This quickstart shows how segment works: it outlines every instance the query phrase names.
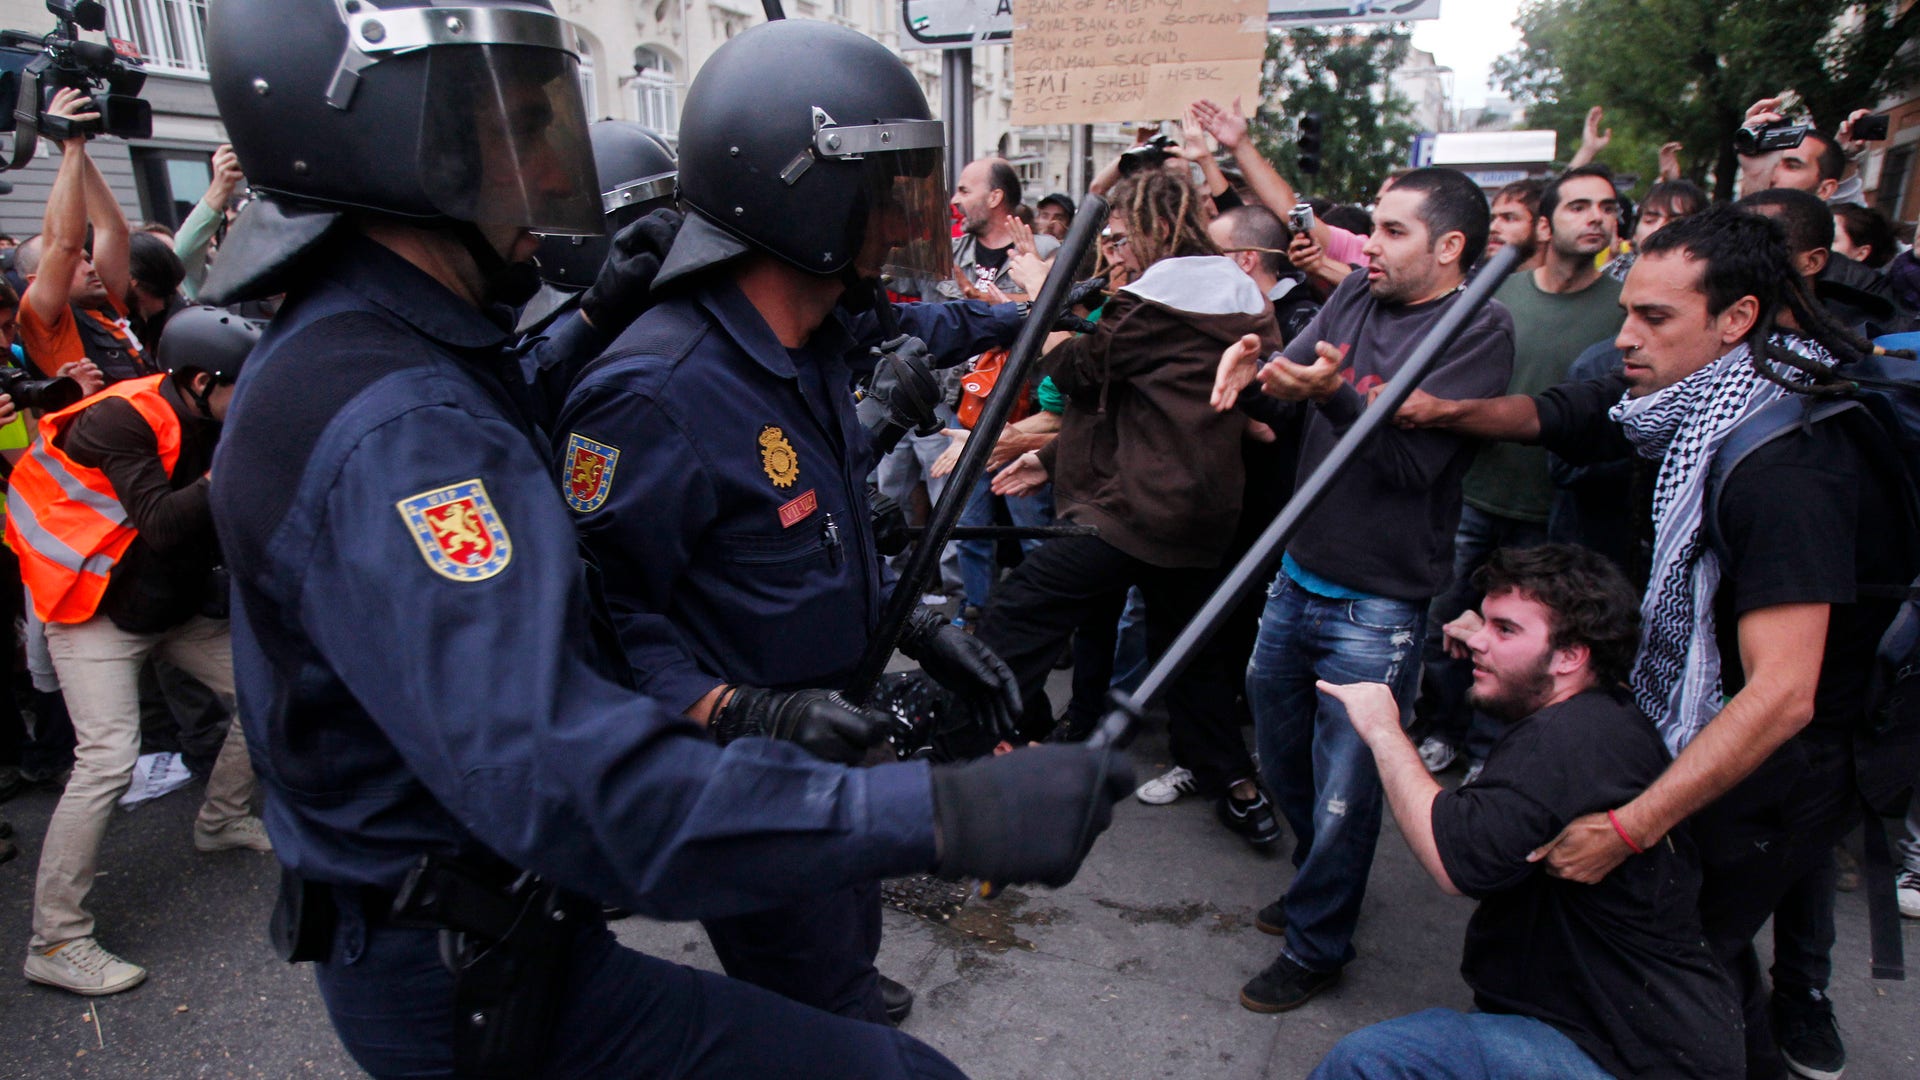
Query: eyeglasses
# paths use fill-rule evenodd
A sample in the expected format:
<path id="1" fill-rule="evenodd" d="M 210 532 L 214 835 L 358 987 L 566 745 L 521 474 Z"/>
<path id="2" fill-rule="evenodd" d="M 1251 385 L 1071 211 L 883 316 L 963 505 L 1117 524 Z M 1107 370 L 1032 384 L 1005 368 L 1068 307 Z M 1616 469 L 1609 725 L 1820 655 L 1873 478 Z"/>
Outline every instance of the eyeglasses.
<path id="1" fill-rule="evenodd" d="M 1103 230 L 1099 237 L 1101 245 L 1106 248 L 1114 250 L 1124 247 L 1129 243 L 1130 237 L 1124 234 L 1116 235 L 1109 230 Z"/>

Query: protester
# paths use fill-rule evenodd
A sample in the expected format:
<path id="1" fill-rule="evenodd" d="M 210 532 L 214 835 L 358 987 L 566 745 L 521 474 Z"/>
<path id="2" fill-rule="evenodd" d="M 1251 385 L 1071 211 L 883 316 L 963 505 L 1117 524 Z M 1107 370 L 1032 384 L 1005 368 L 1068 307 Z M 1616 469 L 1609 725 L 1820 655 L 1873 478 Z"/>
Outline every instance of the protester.
<path id="1" fill-rule="evenodd" d="M 1040 200 L 1035 209 L 1034 232 L 1063 240 L 1075 214 L 1075 202 L 1067 194 L 1055 192 L 1047 195 Z"/>
<path id="2" fill-rule="evenodd" d="M 1513 371 L 1507 393 L 1535 394 L 1564 380 L 1570 365 L 1590 343 L 1609 339 L 1619 330 L 1619 283 L 1601 273 L 1593 259 L 1604 247 L 1617 204 L 1611 179 L 1593 166 L 1580 166 L 1558 176 L 1543 190 L 1534 224 L 1540 266 L 1509 276 L 1494 295 L 1513 317 Z M 1546 453 L 1538 448 L 1496 444 L 1481 447 L 1462 484 L 1464 504 L 1454 542 L 1451 584 L 1436 596 L 1428 612 L 1422 697 L 1429 702 L 1428 735 L 1419 746 L 1430 771 L 1442 771 L 1465 751 L 1470 779 L 1483 761 L 1495 733 L 1484 719 L 1477 722 L 1464 701 L 1471 668 L 1446 654 L 1440 627 L 1476 605 L 1472 578 L 1482 561 L 1496 548 L 1532 546 L 1544 542 L 1554 493 Z"/>
<path id="3" fill-rule="evenodd" d="M 1399 830 L 1419 863 L 1442 892 L 1480 900 L 1467 928 L 1461 971 L 1474 993 L 1475 1013 L 1436 1008 L 1365 1028 L 1343 1039 L 1312 1074 L 1312 1080 L 1352 1080 L 1416 1076 L 1428 1080 L 1596 1080 L 1650 1076 L 1734 1080 L 1744 1077 L 1739 1007 L 1730 981 L 1704 943 L 1697 903 L 1702 878 L 1698 853 L 1682 827 L 1593 886 L 1560 879 L 1526 856 L 1574 821 L 1637 796 L 1672 760 L 1659 735 L 1622 686 L 1638 641 L 1637 595 L 1616 569 L 1598 554 L 1565 544 L 1493 552 L 1475 572 L 1474 585 L 1485 597 L 1470 625 L 1450 630 L 1449 647 L 1473 660 L 1473 705 L 1500 722 L 1500 734 L 1479 777 L 1449 793 L 1430 777 L 1399 723 L 1400 707 L 1385 684 L 1318 684 L 1339 703 L 1373 755 Z"/>
<path id="4" fill-rule="evenodd" d="M 1616 456 L 1622 446 L 1661 463 L 1652 509 L 1653 568 L 1642 611 L 1647 628 L 1630 680 L 1637 702 L 1655 722 L 1677 760 L 1647 790 L 1608 813 L 1584 815 L 1538 853 L 1560 877 L 1590 883 L 1602 880 L 1636 850 L 1648 850 L 1689 817 L 1703 860 L 1702 918 L 1710 946 L 1741 988 L 1750 1074 L 1775 1076 L 1783 1067 L 1837 1074 L 1846 1062 L 1830 1002 L 1814 987 L 1792 984 L 1777 967 L 1770 996 L 1752 940 L 1783 897 L 1810 876 L 1829 873 L 1834 845 L 1859 819 L 1852 750 L 1874 651 L 1897 603 L 1859 590 L 1860 582 L 1911 582 L 1920 547 L 1899 522 L 1902 478 L 1871 449 L 1878 444 L 1857 413 L 1807 427 L 1749 453 L 1727 474 L 1710 528 L 1703 497 L 1712 455 L 1755 410 L 1791 391 L 1755 372 L 1754 350 L 1818 371 L 1863 346 L 1808 296 L 1778 225 L 1738 208 L 1717 208 L 1667 226 L 1648 241 L 1622 292 L 1627 318 L 1615 343 L 1627 358 L 1622 376 L 1555 387 L 1537 396 L 1446 402 L 1416 393 L 1401 410 L 1399 422 L 1544 444 L 1570 461 Z M 1802 383 L 1811 376 L 1790 366 L 1782 380 Z"/>
<path id="5" fill-rule="evenodd" d="M 1354 460 L 1289 545 L 1268 597 L 1247 682 L 1263 776 L 1296 834 L 1295 875 L 1283 898 L 1261 909 L 1256 925 L 1287 940 L 1274 961 L 1241 990 L 1242 1005 L 1265 1013 L 1295 1008 L 1332 985 L 1355 955 L 1352 940 L 1372 863 L 1382 807 L 1378 774 L 1336 699 L 1315 694 L 1315 680 L 1388 683 L 1402 703 L 1411 705 L 1426 606 L 1446 583 L 1460 510 L 1460 483 L 1474 450 L 1467 440 L 1442 433 L 1387 431 Z M 1214 405 L 1266 413 L 1262 393 L 1291 403 L 1285 411 L 1305 415 L 1300 476 L 1318 467 L 1365 407 L 1366 395 L 1398 373 L 1413 346 L 1458 300 L 1465 275 L 1486 246 L 1488 203 L 1473 181 L 1453 169 L 1419 169 L 1404 176 L 1382 197 L 1366 247 L 1368 269 L 1345 280 L 1307 330 L 1256 373 L 1260 342 L 1243 338 L 1222 358 Z M 1424 382 L 1435 395 L 1475 398 L 1506 385 L 1513 368 L 1513 322 L 1503 306 L 1492 302 L 1475 314 Z"/>
<path id="6" fill-rule="evenodd" d="M 1688 180 L 1660 180 L 1650 188 L 1638 209 L 1628 249 L 1609 260 L 1603 271 L 1616 281 L 1623 281 L 1640 248 L 1652 234 L 1671 222 L 1704 209 L 1708 202 L 1706 193 Z"/>
<path id="7" fill-rule="evenodd" d="M 1320 302 L 1306 285 L 1303 275 L 1289 265 L 1286 252 L 1291 239 L 1288 228 L 1278 215 L 1266 207 L 1249 205 L 1227 210 L 1206 225 L 1209 235 L 1218 247 L 1248 274 L 1273 306 L 1283 341 L 1290 341 L 1301 333 L 1320 309 Z"/>
<path id="8" fill-rule="evenodd" d="M 1059 437 L 1038 453 L 1025 453 L 994 479 L 994 490 L 1016 495 L 1051 479 L 1061 519 L 1099 528 L 1099 536 L 1052 538 L 1029 555 L 997 589 L 977 634 L 1012 667 L 1025 699 L 1033 701 L 1073 628 L 1092 617 L 1117 619 L 1129 584 L 1145 595 L 1149 651 L 1163 649 L 1216 587 L 1241 508 L 1243 419 L 1216 414 L 1208 403 L 1222 346 L 1248 335 L 1268 349 L 1280 344 L 1271 309 L 1249 278 L 1219 253 L 1199 216 L 1200 194 L 1185 178 L 1162 170 L 1141 170 L 1113 188 L 1112 251 L 1130 271 L 1130 282 L 1106 306 L 1094 332 L 1060 344 L 1042 364 L 1067 398 Z M 1279 832 L 1270 800 L 1261 791 L 1233 710 L 1236 676 L 1223 643 L 1210 643 L 1168 688 L 1169 740 L 1174 763 L 1193 772 L 1199 790 L 1215 800 L 1222 821 L 1254 844 L 1272 844 Z M 1032 717 L 1029 732 L 1043 735 L 1052 717 Z M 1087 728 L 1054 732 L 1055 739 L 1083 740 Z"/>
<path id="9" fill-rule="evenodd" d="M 1857 261 L 1832 255 L 1837 231 L 1827 205 L 1807 193 L 1778 187 L 1746 196 L 1736 205 L 1777 221 L 1785 234 L 1796 270 L 1835 321 L 1867 339 L 1920 328 L 1912 312 L 1896 299 L 1892 282 Z"/>
<path id="10" fill-rule="evenodd" d="M 1540 178 L 1524 178 L 1509 183 L 1498 190 L 1491 201 L 1491 222 L 1486 257 L 1490 257 L 1508 245 L 1516 246 L 1522 253 L 1521 261 L 1512 269 L 1514 274 L 1532 270 L 1538 266 L 1541 258 L 1536 232 L 1541 196 L 1548 183 Z"/>
<path id="11" fill-rule="evenodd" d="M 1878 270 L 1888 265 L 1899 251 L 1898 244 L 1891 222 L 1879 209 L 1843 204 L 1831 206 L 1837 233 L 1833 247 L 1834 253 L 1859 262 L 1870 268 Z"/>
<path id="12" fill-rule="evenodd" d="M 940 295 L 950 298 L 994 297 L 986 292 L 990 288 L 1015 297 L 1026 293 L 1008 265 L 1016 250 L 1018 220 L 1012 211 L 1021 204 L 1022 186 L 1015 169 L 1001 157 L 985 157 L 966 164 L 958 179 L 950 202 L 961 216 L 963 232 L 954 242 L 954 279 L 938 283 Z M 1059 242 L 1050 235 L 1033 236 L 1033 253 L 1040 259 L 1049 259 Z"/>

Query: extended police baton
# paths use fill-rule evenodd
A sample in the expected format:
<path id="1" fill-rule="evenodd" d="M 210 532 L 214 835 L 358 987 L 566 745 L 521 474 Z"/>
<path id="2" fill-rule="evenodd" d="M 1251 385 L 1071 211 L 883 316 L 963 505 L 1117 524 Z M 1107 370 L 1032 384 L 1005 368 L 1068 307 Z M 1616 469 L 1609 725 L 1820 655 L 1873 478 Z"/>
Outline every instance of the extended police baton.
<path id="1" fill-rule="evenodd" d="M 1424 337 L 1401 368 L 1291 498 L 1130 695 L 1117 691 L 1110 697 L 1111 711 L 1106 719 L 1135 718 L 1179 674 L 1236 608 L 1248 587 L 1270 575 L 1287 542 L 1380 427 L 1392 421 L 1393 416 L 1520 259 L 1519 249 L 1508 244 L 1479 269 L 1457 300 Z"/>
<path id="2" fill-rule="evenodd" d="M 946 539 L 954 540 L 1047 539 L 1063 537 L 1085 537 L 1098 536 L 1099 532 L 1096 526 L 1067 524 L 1050 526 L 960 526 L 952 530 Z M 926 533 L 925 527 L 908 527 L 907 533 L 917 540 Z"/>
<path id="3" fill-rule="evenodd" d="M 1055 256 L 1049 275 L 1022 324 L 1003 368 L 940 499 L 933 508 L 927 526 L 907 558 L 886 608 L 844 696 L 855 705 L 866 703 L 895 649 L 902 630 L 914 611 L 925 584 L 931 581 L 943 550 L 986 467 L 987 460 L 1052 328 L 1062 313 L 1078 267 L 1107 218 L 1107 203 L 1099 195 L 1088 195 Z"/>

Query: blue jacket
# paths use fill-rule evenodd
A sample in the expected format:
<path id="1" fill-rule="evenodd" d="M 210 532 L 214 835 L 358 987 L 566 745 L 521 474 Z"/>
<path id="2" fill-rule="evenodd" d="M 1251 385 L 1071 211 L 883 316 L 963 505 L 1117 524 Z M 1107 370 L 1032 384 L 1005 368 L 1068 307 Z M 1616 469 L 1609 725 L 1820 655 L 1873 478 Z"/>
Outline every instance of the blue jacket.
<path id="1" fill-rule="evenodd" d="M 545 448 L 535 436 L 507 330 L 386 249 L 354 235 L 314 260 L 323 276 L 291 299 L 245 368 L 214 466 L 213 507 L 234 575 L 233 659 L 242 715 L 279 859 L 310 880 L 394 887 L 421 852 L 491 853 L 581 892 L 662 918 L 735 914 L 860 881 L 927 868 L 935 857 L 930 781 L 925 767 L 909 764 L 851 771 L 812 760 L 796 747 L 754 738 L 718 750 L 696 727 L 625 686 L 625 665 L 596 619 L 569 512 L 553 485 Z"/>
<path id="2" fill-rule="evenodd" d="M 733 283 L 718 277 L 643 314 L 575 384 L 554 430 L 559 479 L 590 557 L 601 572 L 618 636 L 642 691 L 669 707 L 682 710 L 726 682 L 782 689 L 843 686 L 856 668 L 886 599 L 881 562 L 873 546 L 866 478 L 874 467 L 869 442 L 855 415 L 849 364 L 880 331 L 872 315 L 830 318 L 802 348 L 788 350 Z M 976 304 L 896 305 L 901 330 L 926 339 L 938 362 L 952 363 L 1011 337 L 1019 322 L 1013 307 Z"/>

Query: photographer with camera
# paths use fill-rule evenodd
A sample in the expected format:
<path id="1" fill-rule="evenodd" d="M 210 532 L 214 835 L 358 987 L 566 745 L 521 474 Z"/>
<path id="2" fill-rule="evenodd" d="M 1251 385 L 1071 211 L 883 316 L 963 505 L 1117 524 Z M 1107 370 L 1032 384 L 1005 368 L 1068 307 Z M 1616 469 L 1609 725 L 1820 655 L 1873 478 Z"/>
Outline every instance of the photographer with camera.
<path id="1" fill-rule="evenodd" d="M 175 233 L 172 247 L 184 266 L 185 277 L 180 289 L 188 300 L 197 299 L 198 291 L 206 276 L 210 257 L 220 235 L 235 217 L 234 196 L 245 184 L 245 177 L 231 144 L 223 144 L 215 150 L 210 162 L 211 179 L 208 188 Z"/>
<path id="2" fill-rule="evenodd" d="M 48 200 L 42 234 L 20 247 L 15 265 L 28 283 L 20 314 L 20 335 L 31 362 L 43 372 L 53 373 L 69 364 L 90 359 L 110 384 L 151 373 L 144 352 L 129 319 L 124 299 L 131 283 L 129 226 L 110 188 L 87 151 L 87 136 L 76 132 L 62 142 L 63 158 Z M 76 126 L 100 119 L 91 98 L 72 88 L 60 88 L 45 113 Z"/>
<path id="3" fill-rule="evenodd" d="M 1854 110 L 1831 136 L 1818 130 L 1811 122 L 1796 123 L 1786 119 L 1789 97 L 1785 94 L 1756 101 L 1747 111 L 1741 127 L 1733 132 L 1732 143 L 1740 161 L 1740 190 L 1743 195 L 1774 188 L 1789 188 L 1808 192 L 1831 204 L 1863 204 L 1862 185 L 1855 163 L 1865 149 L 1865 142 L 1885 139 L 1885 116 L 1874 117 L 1865 109 Z"/>
<path id="4" fill-rule="evenodd" d="M 149 655 L 161 656 L 229 698 L 234 688 L 222 560 L 209 500 L 209 466 L 240 368 L 259 336 L 259 327 L 219 309 L 200 306 L 173 318 L 160 359 L 169 373 L 128 380 L 40 420 L 39 440 L 13 471 L 8 500 L 7 543 L 17 554 L 35 613 L 46 625 L 48 646 L 80 741 L 73 772 L 48 826 L 36 884 L 32 938 L 25 964 L 27 979 L 87 996 L 116 993 L 141 983 L 147 972 L 105 950 L 94 938 L 94 919 L 82 906 L 95 878 L 98 852 L 114 803 L 128 786 L 139 749 L 138 674 Z M 197 850 L 272 850 L 263 825 L 247 811 L 255 783 L 242 729 L 231 727 L 212 770 L 193 834 Z"/>

